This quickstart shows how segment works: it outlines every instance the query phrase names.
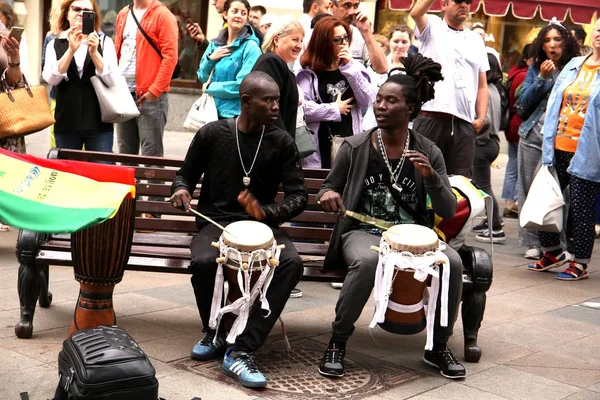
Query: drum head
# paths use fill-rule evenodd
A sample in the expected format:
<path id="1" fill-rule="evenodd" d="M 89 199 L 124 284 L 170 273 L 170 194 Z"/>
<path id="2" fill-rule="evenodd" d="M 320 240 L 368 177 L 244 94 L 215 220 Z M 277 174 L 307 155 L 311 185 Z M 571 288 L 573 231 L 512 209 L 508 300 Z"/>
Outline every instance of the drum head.
<path id="1" fill-rule="evenodd" d="M 439 246 L 439 240 L 436 233 L 433 230 L 423 226 L 414 224 L 399 224 L 391 227 L 383 234 L 384 240 L 389 244 L 391 248 L 397 251 L 408 251 L 415 255 L 420 255 L 430 251 L 436 251 Z"/>
<path id="2" fill-rule="evenodd" d="M 267 225 L 256 221 L 239 221 L 229 224 L 226 228 L 228 232 L 223 232 L 222 237 L 225 244 L 230 247 L 233 247 L 243 252 L 251 252 L 260 249 L 270 249 L 274 240 L 272 229 Z"/>

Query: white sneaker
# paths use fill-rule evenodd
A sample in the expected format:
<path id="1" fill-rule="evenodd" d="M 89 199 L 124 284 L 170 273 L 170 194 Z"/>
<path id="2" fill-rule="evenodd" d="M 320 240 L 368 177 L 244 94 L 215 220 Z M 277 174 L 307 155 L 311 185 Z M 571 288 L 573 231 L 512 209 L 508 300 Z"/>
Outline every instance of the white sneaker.
<path id="1" fill-rule="evenodd" d="M 336 282 L 332 282 L 331 285 L 332 288 L 339 290 L 342 288 L 343 284 L 343 283 Z"/>
<path id="2" fill-rule="evenodd" d="M 525 253 L 525 258 L 528 259 L 535 260 L 539 260 L 543 255 L 543 254 L 540 248 L 534 247 L 530 247 Z"/>

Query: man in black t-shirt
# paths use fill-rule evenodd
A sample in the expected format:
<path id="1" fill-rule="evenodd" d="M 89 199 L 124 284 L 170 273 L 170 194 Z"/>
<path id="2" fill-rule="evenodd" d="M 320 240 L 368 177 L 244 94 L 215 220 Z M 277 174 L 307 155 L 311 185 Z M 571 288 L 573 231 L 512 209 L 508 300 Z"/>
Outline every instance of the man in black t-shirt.
<path id="1" fill-rule="evenodd" d="M 456 198 L 452 191 L 441 152 L 433 143 L 416 132 L 408 129 L 408 122 L 417 116 L 421 105 L 431 97 L 434 78 L 440 80 L 439 65 L 419 55 L 403 59 L 407 75 L 394 75 L 379 89 L 374 106 L 378 127 L 373 130 L 346 138 L 338 151 L 335 162 L 316 199 L 325 211 L 337 212 L 341 215 L 333 230 L 323 269 L 348 269 L 336 306 L 331 338 L 318 370 L 326 377 L 342 377 L 344 373 L 344 360 L 346 343 L 354 331 L 354 325 L 360 316 L 374 286 L 379 254 L 369 249 L 380 244 L 382 229 L 345 216 L 346 209 L 385 221 L 382 225 L 417 224 L 431 228 L 433 223 L 426 208 L 426 197 L 430 197 L 433 211 L 442 218 L 451 219 L 456 211 Z M 462 288 L 462 261 L 455 250 L 447 246 L 443 252 L 450 262 L 440 266 L 440 278 L 447 272 L 447 282 L 442 279 L 440 292 L 447 290 L 447 314 L 443 313 L 439 295 L 434 318 L 426 323 L 432 324 L 432 337 L 428 337 L 424 359 L 426 363 L 440 369 L 442 375 L 449 378 L 465 378 L 465 368 L 459 363 L 447 346 L 458 311 Z"/>
<path id="2" fill-rule="evenodd" d="M 173 180 L 171 201 L 174 207 L 190 209 L 191 196 L 202 175 L 203 180 L 197 208 L 199 212 L 225 225 L 239 220 L 257 220 L 269 225 L 278 244 L 285 245 L 266 296 L 271 312 L 266 317 L 260 307 L 253 307 L 245 329 L 235 340 L 223 358 L 223 372 L 239 380 L 242 385 L 249 387 L 264 387 L 268 383 L 255 364 L 253 354 L 263 343 L 283 309 L 290 294 L 302 275 L 303 269 L 302 261 L 288 235 L 278 226 L 303 212 L 307 203 L 307 194 L 298 152 L 293 138 L 285 131 L 271 124 L 277 119 L 279 104 L 279 88 L 269 75 L 256 71 L 247 75 L 240 85 L 241 115 L 236 119 L 222 120 L 207 124 L 195 135 L 182 166 Z M 204 336 L 192 349 L 192 358 L 209 361 L 225 348 L 225 332 L 209 329 L 209 323 L 219 251 L 211 246 L 211 242 L 217 242 L 222 232 L 219 228 L 198 217 L 197 224 L 199 231 L 192 240 L 191 247 L 192 260 L 190 266 L 193 275 L 191 279 L 204 328 Z M 283 185 L 284 199 L 276 204 L 275 199 L 280 185 Z"/>

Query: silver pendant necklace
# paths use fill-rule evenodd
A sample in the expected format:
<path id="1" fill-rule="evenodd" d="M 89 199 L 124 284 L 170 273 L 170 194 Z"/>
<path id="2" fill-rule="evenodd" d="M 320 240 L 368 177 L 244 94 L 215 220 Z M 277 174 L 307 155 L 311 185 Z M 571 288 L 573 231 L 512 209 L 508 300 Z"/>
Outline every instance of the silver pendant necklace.
<path id="1" fill-rule="evenodd" d="M 264 134 L 265 130 L 265 125 L 263 125 L 261 135 L 255 155 L 251 165 L 247 172 L 242 157 L 241 150 L 239 141 L 238 122 L 238 117 L 235 121 L 236 131 L 236 140 L 238 152 L 241 164 L 245 175 L 242 180 L 245 187 L 247 187 L 250 185 L 251 179 L 249 176 L 254 166 L 260 149 Z"/>
<path id="2" fill-rule="evenodd" d="M 391 187 L 400 193 L 402 192 L 402 188 L 397 184 L 397 180 L 399 177 L 406 158 L 406 154 L 410 144 L 410 134 L 411 133 L 407 132 L 407 137 L 406 141 L 401 158 L 395 170 L 393 170 L 390 164 L 382 137 L 381 129 L 377 129 L 377 137 L 383 158 L 388 170 L 390 174 Z"/>

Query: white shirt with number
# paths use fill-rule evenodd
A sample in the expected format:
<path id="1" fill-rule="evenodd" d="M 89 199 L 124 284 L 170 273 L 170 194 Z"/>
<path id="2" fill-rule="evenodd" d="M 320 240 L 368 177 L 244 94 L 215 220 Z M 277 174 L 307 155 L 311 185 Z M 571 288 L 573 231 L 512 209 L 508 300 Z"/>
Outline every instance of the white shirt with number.
<path id="1" fill-rule="evenodd" d="M 128 13 L 124 30 L 122 44 L 120 53 L 119 66 L 120 71 L 127 81 L 128 87 L 131 92 L 135 92 L 136 88 L 136 39 L 138 27 L 130 11 Z M 134 11 L 138 21 L 140 22 L 146 10 L 141 11 Z"/>
<path id="2" fill-rule="evenodd" d="M 479 81 L 479 73 L 490 70 L 484 43 L 479 35 L 466 28 L 461 31 L 450 28 L 445 21 L 434 15 L 428 15 L 428 24 L 422 33 L 416 27 L 415 32 L 421 43 L 420 53 L 441 64 L 444 80 L 435 83 L 435 98 L 423 105 L 422 110 L 428 111 L 449 113 L 468 122 L 474 121 L 476 117 L 475 106 Z"/>

